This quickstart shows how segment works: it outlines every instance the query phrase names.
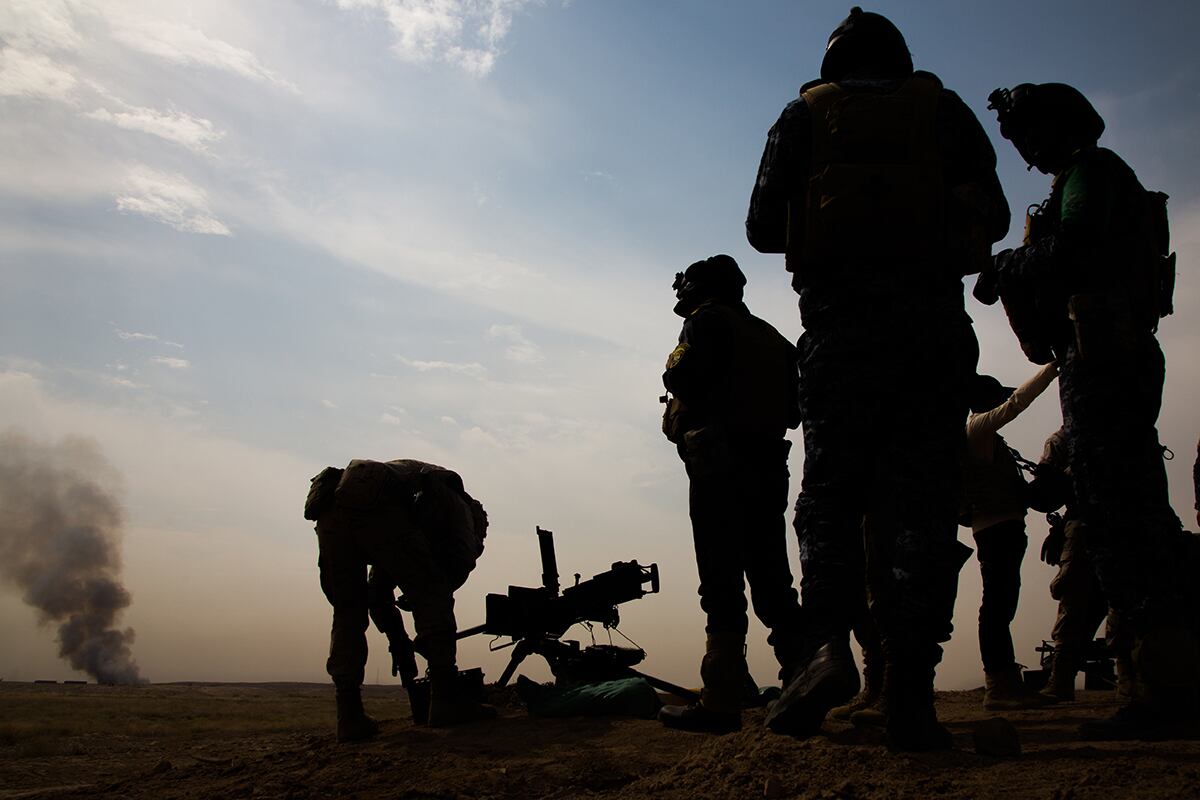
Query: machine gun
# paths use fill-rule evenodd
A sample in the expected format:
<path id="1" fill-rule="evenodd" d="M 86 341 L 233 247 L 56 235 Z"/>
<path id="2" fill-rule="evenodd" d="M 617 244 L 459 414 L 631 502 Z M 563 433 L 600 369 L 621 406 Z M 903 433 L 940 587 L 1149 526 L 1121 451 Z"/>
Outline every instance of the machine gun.
<path id="1" fill-rule="evenodd" d="M 699 699 L 694 692 L 632 669 L 645 658 L 646 652 L 639 647 L 597 645 L 581 648 L 577 641 L 559 641 L 569 628 L 577 624 L 599 624 L 608 629 L 616 629 L 620 621 L 619 608 L 621 604 L 660 591 L 658 564 L 642 565 L 635 561 L 613 563 L 611 569 L 581 583 L 576 573 L 574 585 L 561 590 L 552 532 L 537 527 L 542 568 L 542 587 L 509 586 L 507 594 L 488 594 L 485 599 L 485 622 L 457 633 L 459 639 L 483 633 L 498 637 L 508 637 L 512 640 L 493 649 L 513 648 L 513 652 L 497 686 L 506 686 L 521 663 L 531 654 L 541 655 L 546 661 L 558 682 L 579 683 L 636 676 L 645 678 L 652 685 L 688 699 Z"/>

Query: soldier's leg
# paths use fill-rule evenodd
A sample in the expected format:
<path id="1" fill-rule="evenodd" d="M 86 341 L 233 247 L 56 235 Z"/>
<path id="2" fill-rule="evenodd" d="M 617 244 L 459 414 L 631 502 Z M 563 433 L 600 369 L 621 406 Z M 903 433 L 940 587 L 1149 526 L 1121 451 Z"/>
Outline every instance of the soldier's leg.
<path id="1" fill-rule="evenodd" d="M 367 562 L 365 555 L 357 546 L 352 528 L 352 519 L 335 507 L 316 523 L 320 554 L 318 563 L 322 590 L 333 608 L 330 648 L 326 667 L 336 687 L 337 716 L 337 739 L 342 742 L 356 741 L 373 737 L 378 731 L 377 723 L 365 714 L 361 700 L 361 687 L 367 655 L 366 629 L 368 622 Z"/>
<path id="2" fill-rule="evenodd" d="M 768 640 L 780 665 L 780 679 L 787 684 L 804 655 L 801 609 L 790 566 L 786 540 L 787 528 L 785 515 L 788 503 L 788 484 L 787 455 L 791 444 L 785 441 L 768 442 L 747 458 L 754 465 L 743 472 L 745 487 L 743 498 L 742 558 L 754 613 L 770 632 Z"/>
<path id="3" fill-rule="evenodd" d="M 1059 699 L 1073 700 L 1075 680 L 1086 653 L 1108 611 L 1108 606 L 1083 545 L 1082 525 L 1077 519 L 1066 522 L 1066 534 L 1058 572 L 1050 586 L 1051 597 L 1059 601 L 1057 617 L 1051 635 L 1056 648 L 1045 692 Z"/>
<path id="4" fill-rule="evenodd" d="M 1016 665 L 1010 626 L 1017 610 L 1020 586 L 1020 570 L 1027 544 L 1024 522 L 1020 520 L 1010 520 L 974 533 L 982 581 L 982 599 L 979 614 L 979 646 L 985 673 L 1010 672 Z"/>

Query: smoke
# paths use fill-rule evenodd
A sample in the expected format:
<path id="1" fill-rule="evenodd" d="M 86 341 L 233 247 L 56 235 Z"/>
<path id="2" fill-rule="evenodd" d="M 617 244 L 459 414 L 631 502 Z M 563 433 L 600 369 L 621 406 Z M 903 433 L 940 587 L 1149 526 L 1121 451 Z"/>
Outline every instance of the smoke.
<path id="1" fill-rule="evenodd" d="M 21 591 L 25 602 L 38 611 L 41 625 L 58 624 L 59 654 L 75 668 L 86 672 L 100 682 L 130 684 L 143 682 L 131 651 L 135 631 L 115 628 L 116 619 L 132 600 L 120 580 L 119 535 L 124 518 L 117 494 L 121 477 L 104 458 L 94 440 L 69 436 L 56 443 L 38 442 L 12 429 L 0 434 L 0 581 Z"/>

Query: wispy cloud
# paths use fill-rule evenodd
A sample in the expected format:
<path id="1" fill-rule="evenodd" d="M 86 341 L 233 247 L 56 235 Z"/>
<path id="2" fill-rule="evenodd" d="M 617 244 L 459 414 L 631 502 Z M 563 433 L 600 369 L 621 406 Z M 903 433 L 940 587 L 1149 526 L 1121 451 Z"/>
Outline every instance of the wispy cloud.
<path id="1" fill-rule="evenodd" d="M 178 111 L 165 112 L 150 108 L 132 107 L 126 111 L 112 111 L 102 108 L 86 113 L 86 117 L 114 125 L 121 129 L 138 131 L 159 137 L 198 152 L 206 152 L 208 145 L 221 139 L 224 135 L 211 121 Z"/>
<path id="2" fill-rule="evenodd" d="M 161 58 L 176 64 L 206 67 L 230 72 L 255 81 L 271 84 L 295 92 L 299 91 L 293 84 L 277 75 L 261 63 L 252 52 L 211 37 L 202 30 L 189 25 L 132 14 L 111 14 L 108 19 L 114 39 L 134 50 Z"/>
<path id="3" fill-rule="evenodd" d="M 140 214 L 168 225 L 182 232 L 231 236 L 231 230 L 211 213 L 205 192 L 182 175 L 160 172 L 145 166 L 137 166 L 127 175 L 125 192 L 116 197 L 117 208 L 124 212 Z"/>
<path id="4" fill-rule="evenodd" d="M 456 362 L 415 360 L 402 356 L 396 356 L 400 362 L 420 372 L 443 371 L 466 375 L 473 378 L 482 379 L 486 374 L 487 370 L 483 365 L 477 362 L 463 363 Z"/>
<path id="5" fill-rule="evenodd" d="M 0 50 L 0 95 L 68 101 L 77 83 L 77 79 L 67 68 L 44 55 L 8 47 Z"/>
<path id="6" fill-rule="evenodd" d="M 487 334 L 488 339 L 497 339 L 510 342 L 505 352 L 505 357 L 512 361 L 523 364 L 536 364 L 544 361 L 545 357 L 539 346 L 532 342 L 522 334 L 520 327 L 513 325 L 503 325 L 495 324 L 488 329 Z"/>
<path id="7" fill-rule="evenodd" d="M 176 357 L 160 356 L 154 356 L 149 360 L 153 363 L 173 369 L 181 370 L 190 368 L 190 362 L 186 359 Z"/>
<path id="8" fill-rule="evenodd" d="M 180 343 L 163 339 L 157 335 L 148 333 L 127 331 L 122 329 L 113 323 L 109 323 L 114 329 L 117 336 L 124 341 L 141 341 L 156 342 L 171 347 L 182 349 L 185 346 Z"/>
<path id="9" fill-rule="evenodd" d="M 393 51 L 401 61 L 417 64 L 447 63 L 475 76 L 483 77 L 491 72 L 502 50 L 501 46 L 511 27 L 513 16 L 535 0 L 337 0 L 337 5 L 344 10 L 364 9 L 382 13 L 394 34 Z"/>
<path id="10" fill-rule="evenodd" d="M 14 46 L 27 49 L 70 51 L 80 47 L 83 40 L 75 26 L 72 5 L 64 0 L 6 0 L 0 7 L 0 38 Z"/>

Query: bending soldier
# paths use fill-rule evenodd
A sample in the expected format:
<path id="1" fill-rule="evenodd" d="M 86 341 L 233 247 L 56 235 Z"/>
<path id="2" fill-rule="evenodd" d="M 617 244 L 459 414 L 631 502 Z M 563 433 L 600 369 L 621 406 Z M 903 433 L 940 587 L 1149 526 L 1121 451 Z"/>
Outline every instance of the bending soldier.
<path id="1" fill-rule="evenodd" d="M 1169 312 L 1174 259 L 1168 255 L 1165 196 L 1145 191 L 1130 167 L 1113 152 L 1096 145 L 1105 123 L 1081 92 L 1063 84 L 1022 84 L 1010 90 L 996 90 L 989 99 L 999 115 L 1001 130 L 1031 167 L 1054 176 L 1049 199 L 1039 208 L 1037 231 L 1027 244 L 995 257 L 996 286 L 1008 305 L 1029 297 L 1057 315 L 1045 332 L 1060 369 L 1060 398 L 1077 510 L 1085 526 L 1088 551 L 1117 626 L 1108 635 L 1118 654 L 1131 657 L 1134 696 L 1110 720 L 1083 726 L 1085 738 L 1112 739 L 1160 736 L 1166 726 L 1194 717 L 1200 698 L 1200 645 L 1185 611 L 1182 526 L 1168 502 L 1166 476 L 1156 428 L 1166 365 L 1155 335 L 1159 317 Z"/>
<path id="2" fill-rule="evenodd" d="M 483 507 L 466 492 L 458 474 L 438 466 L 414 460 L 379 461 L 352 460 L 344 470 L 329 467 L 313 479 L 304 516 L 316 522 L 321 588 L 334 610 L 327 670 L 337 689 L 337 740 L 352 741 L 373 737 L 379 726 L 362 710 L 361 689 L 368 652 L 365 634 L 371 602 L 367 576 L 368 564 L 385 573 L 387 594 L 397 584 L 411 606 L 417 635 L 413 648 L 427 660 L 431 694 L 428 722 L 435 727 L 493 715 L 491 708 L 466 701 L 456 694 L 456 626 L 453 592 L 465 582 L 482 550 L 488 521 Z"/>
<path id="3" fill-rule="evenodd" d="M 724 732 L 741 728 L 741 711 L 747 674 L 744 651 L 748 620 L 745 585 L 748 581 L 755 614 L 771 632 L 769 638 L 786 681 L 799 663 L 799 602 L 788 563 L 785 514 L 788 494 L 787 458 L 790 446 L 783 434 L 798 425 L 795 348 L 768 323 L 752 315 L 742 300 L 745 277 L 732 257 L 722 254 L 693 264 L 675 278 L 678 302 L 673 310 L 685 319 L 676 349 L 669 356 L 663 381 L 673 395 L 664 418 L 664 433 L 675 443 L 690 480 L 689 505 L 700 584 L 699 593 L 706 619 L 707 649 L 701 665 L 702 697 L 700 704 L 664 707 L 659 718 L 667 726 L 697 731 Z"/>
<path id="4" fill-rule="evenodd" d="M 1018 606 L 1021 564 L 1027 547 L 1025 520 L 1027 509 L 1026 484 L 1016 461 L 999 431 L 1032 403 L 1058 375 L 1053 364 L 1044 367 L 1017 390 L 1003 387 L 993 376 L 977 376 L 971 396 L 971 413 L 966 424 L 966 447 L 964 461 L 964 509 L 975 540 L 982 581 L 982 599 L 979 614 L 979 644 L 985 675 L 984 707 L 990 711 L 1041 707 L 1052 700 L 1026 687 L 1015 657 L 1010 627 Z"/>
<path id="5" fill-rule="evenodd" d="M 888 675 L 888 733 L 893 746 L 910 751 L 950 747 L 950 735 L 937 721 L 933 703 L 933 674 L 950 634 L 958 571 L 970 551 L 956 539 L 968 387 L 977 362 L 978 346 L 963 300 L 962 275 L 978 271 L 993 243 L 1006 234 L 1009 216 L 989 140 L 971 110 L 931 73 L 915 72 L 903 36 L 887 18 L 855 8 L 830 36 L 819 79 L 806 84 L 769 131 L 747 217 L 748 241 L 761 252 L 785 253 L 805 330 L 799 345 L 805 452 L 803 493 L 795 508 L 801 558 L 806 650 L 804 666 L 767 717 L 772 730 L 802 736 L 815 734 L 828 710 L 852 697 L 860 685 L 848 643 L 849 611 L 862 603 L 862 521 L 866 518 L 868 537 L 880 539 L 887 579 L 876 604 Z"/>

